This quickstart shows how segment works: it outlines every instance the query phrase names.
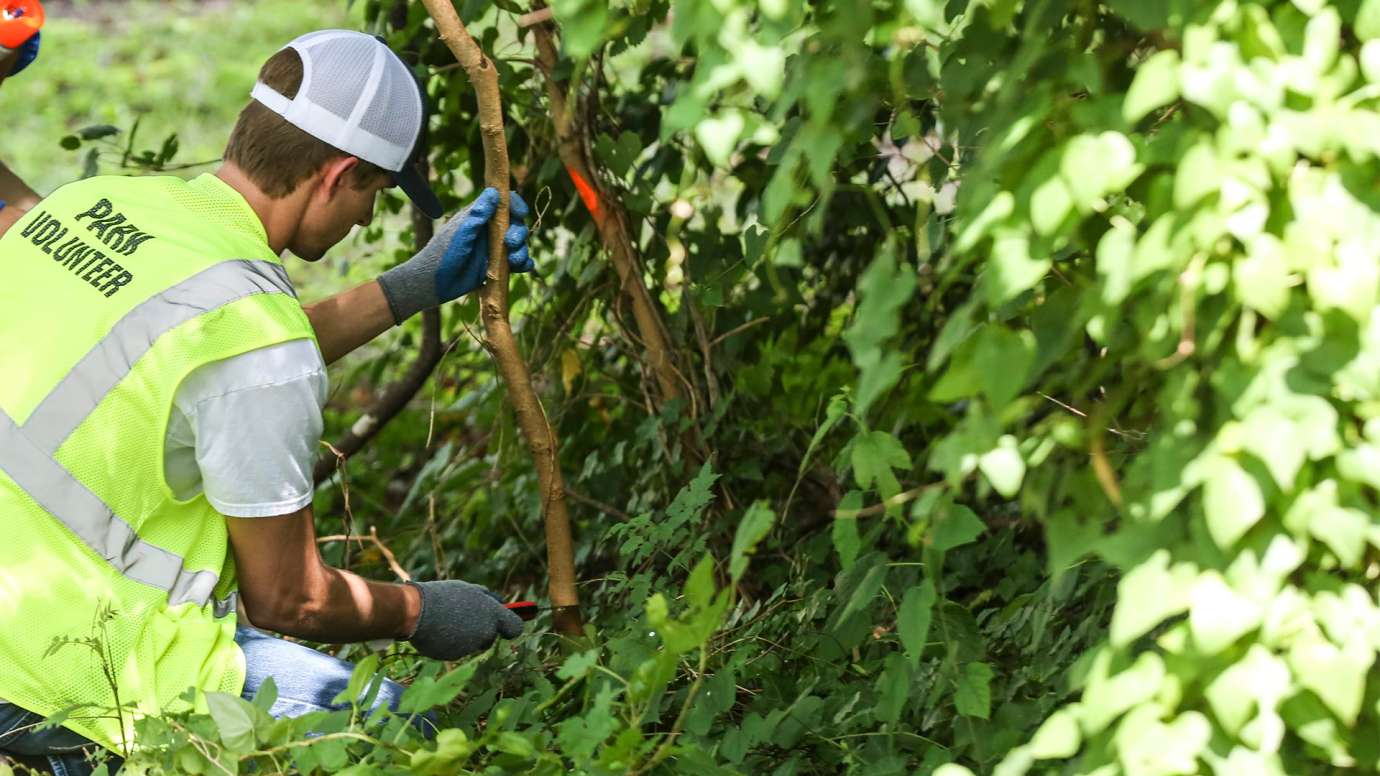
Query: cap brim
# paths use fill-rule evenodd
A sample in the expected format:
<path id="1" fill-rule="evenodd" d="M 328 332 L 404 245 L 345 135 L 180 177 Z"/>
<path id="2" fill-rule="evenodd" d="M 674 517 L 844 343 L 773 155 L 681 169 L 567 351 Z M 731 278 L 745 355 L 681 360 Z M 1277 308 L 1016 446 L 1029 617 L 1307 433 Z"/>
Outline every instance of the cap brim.
<path id="1" fill-rule="evenodd" d="M 394 181 L 415 205 L 429 217 L 433 219 L 440 218 L 443 212 L 441 203 L 426 181 L 419 173 L 416 166 L 412 164 L 406 164 L 403 170 L 389 173 Z"/>

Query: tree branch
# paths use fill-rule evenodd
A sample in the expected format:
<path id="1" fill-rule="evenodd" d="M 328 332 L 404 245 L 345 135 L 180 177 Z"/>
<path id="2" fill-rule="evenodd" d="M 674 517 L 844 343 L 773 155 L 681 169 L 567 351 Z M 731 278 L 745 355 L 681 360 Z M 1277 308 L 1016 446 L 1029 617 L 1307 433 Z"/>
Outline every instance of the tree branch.
<path id="1" fill-rule="evenodd" d="M 518 425 L 532 454 L 538 475 L 548 557 L 549 588 L 556 631 L 578 637 L 583 629 L 574 572 L 573 549 L 564 486 L 557 459 L 558 442 L 532 386 L 528 370 L 521 357 L 508 318 L 508 266 L 503 237 L 508 227 L 508 194 L 509 164 L 496 68 L 469 35 L 450 0 L 423 0 L 441 38 L 465 71 L 476 92 L 483 150 L 485 184 L 500 191 L 500 206 L 490 224 L 490 254 L 485 286 L 480 290 L 481 314 L 488 338 L 486 347 L 491 351 L 516 413 Z"/>

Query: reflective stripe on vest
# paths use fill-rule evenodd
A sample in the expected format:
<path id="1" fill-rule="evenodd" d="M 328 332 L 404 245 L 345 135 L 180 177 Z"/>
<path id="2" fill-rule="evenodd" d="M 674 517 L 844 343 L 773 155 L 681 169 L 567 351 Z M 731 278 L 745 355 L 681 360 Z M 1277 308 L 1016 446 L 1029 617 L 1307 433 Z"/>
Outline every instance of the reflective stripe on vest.
<path id="1" fill-rule="evenodd" d="M 271 293 L 296 294 L 282 266 L 270 262 L 235 260 L 218 263 L 140 304 L 123 317 L 99 343 L 89 351 L 41 402 L 21 429 L 6 412 L 0 409 L 0 467 L 28 496 L 71 531 L 79 540 L 126 578 L 166 592 L 170 607 L 190 602 L 199 607 L 210 603 L 219 575 L 210 571 L 187 571 L 182 557 L 140 539 L 132 527 L 53 458 L 53 454 L 72 431 L 78 427 L 162 334 L 193 318 L 253 294 Z M 234 610 L 234 593 L 213 603 L 217 618 Z"/>
<path id="2" fill-rule="evenodd" d="M 48 455 L 54 454 L 64 441 L 133 367 L 135 363 L 163 333 L 208 311 L 256 293 L 295 293 L 284 267 L 270 262 L 233 260 L 214 265 L 140 304 L 118 321 L 109 334 L 92 348 L 39 404 L 22 427 L 30 440 Z"/>

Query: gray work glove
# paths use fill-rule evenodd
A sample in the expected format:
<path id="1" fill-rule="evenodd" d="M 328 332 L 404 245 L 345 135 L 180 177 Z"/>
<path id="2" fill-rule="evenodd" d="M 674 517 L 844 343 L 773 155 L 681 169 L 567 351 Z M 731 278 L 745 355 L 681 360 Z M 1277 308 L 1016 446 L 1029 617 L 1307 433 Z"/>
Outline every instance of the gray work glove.
<path id="1" fill-rule="evenodd" d="M 493 644 L 499 634 L 510 640 L 522 634 L 523 622 L 517 615 L 504 607 L 496 594 L 480 586 L 461 581 L 434 581 L 418 583 L 409 581 L 410 585 L 417 587 L 421 596 L 421 607 L 415 631 L 409 640 L 421 655 L 435 659 L 453 660 L 484 650 Z"/>
<path id="2" fill-rule="evenodd" d="M 486 188 L 469 206 L 445 222 L 426 245 L 409 260 L 384 272 L 378 279 L 397 324 L 401 323 L 417 312 L 457 298 L 474 290 L 483 284 L 488 261 L 488 225 L 498 208 L 499 194 L 495 188 Z M 516 192 L 509 192 L 510 225 L 504 237 L 511 272 L 520 273 L 531 271 L 534 265 L 526 244 L 529 229 L 523 224 L 530 208 Z"/>

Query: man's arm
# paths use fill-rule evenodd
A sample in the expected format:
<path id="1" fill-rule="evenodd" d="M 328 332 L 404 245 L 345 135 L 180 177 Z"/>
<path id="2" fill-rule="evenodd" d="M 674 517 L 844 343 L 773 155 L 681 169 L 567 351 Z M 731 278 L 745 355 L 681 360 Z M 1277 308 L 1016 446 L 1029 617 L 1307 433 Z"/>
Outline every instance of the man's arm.
<path id="1" fill-rule="evenodd" d="M 4 201 L 4 206 L 0 208 L 0 236 L 40 200 L 39 195 L 10 170 L 4 163 L 0 161 L 0 201 Z"/>
<path id="2" fill-rule="evenodd" d="M 382 333 L 394 325 L 394 316 L 376 279 L 316 303 L 304 306 L 305 311 L 315 331 L 325 363 L 330 364 Z"/>
<path id="3" fill-rule="evenodd" d="M 498 206 L 499 196 L 496 189 L 484 190 L 472 204 L 442 225 L 428 243 L 409 260 L 386 271 L 378 279 L 304 308 L 316 333 L 324 361 L 329 364 L 421 310 L 436 306 L 469 293 L 482 284 L 488 259 L 487 226 Z M 511 272 L 530 272 L 534 266 L 526 245 L 528 230 L 523 222 L 530 209 L 515 191 L 509 197 L 511 224 L 504 237 Z"/>
<path id="4" fill-rule="evenodd" d="M 281 517 L 226 518 L 238 573 L 241 597 L 251 621 L 257 626 L 296 637 L 325 642 L 357 642 L 382 638 L 404 639 L 414 635 L 422 605 L 419 590 L 412 586 L 372 581 L 325 564 L 318 551 L 311 507 Z"/>

